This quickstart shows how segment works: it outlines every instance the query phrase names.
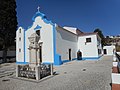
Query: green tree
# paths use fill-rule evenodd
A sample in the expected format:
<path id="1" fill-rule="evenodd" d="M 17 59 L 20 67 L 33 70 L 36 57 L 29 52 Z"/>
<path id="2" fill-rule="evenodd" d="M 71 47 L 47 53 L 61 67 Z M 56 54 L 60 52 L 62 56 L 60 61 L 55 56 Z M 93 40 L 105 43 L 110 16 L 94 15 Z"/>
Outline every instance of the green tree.
<path id="1" fill-rule="evenodd" d="M 111 45 L 112 38 L 111 38 L 108 36 L 106 36 L 105 41 L 106 45 Z"/>
<path id="2" fill-rule="evenodd" d="M 14 44 L 16 33 L 17 26 L 18 22 L 17 24 L 16 9 L 16 1 L 14 0 L 0 0 L 0 35 L 2 47 L 3 53 L 3 61 L 6 62 L 6 57 L 8 48 L 12 45 Z"/>
<path id="3" fill-rule="evenodd" d="M 97 28 L 97 29 L 94 30 L 94 32 L 97 32 L 101 39 L 101 42 L 102 46 L 106 45 L 105 40 L 105 38 L 101 30 Z"/>

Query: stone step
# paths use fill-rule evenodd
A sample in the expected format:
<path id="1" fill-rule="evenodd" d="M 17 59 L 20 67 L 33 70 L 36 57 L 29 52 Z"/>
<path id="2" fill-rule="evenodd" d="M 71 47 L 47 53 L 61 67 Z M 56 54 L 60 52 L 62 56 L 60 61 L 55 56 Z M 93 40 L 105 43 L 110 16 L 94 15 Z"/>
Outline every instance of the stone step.
<path id="1" fill-rule="evenodd" d="M 112 90 L 120 90 L 120 84 L 112 84 Z"/>
<path id="2" fill-rule="evenodd" d="M 118 67 L 112 67 L 112 73 L 118 73 L 119 71 L 118 72 Z"/>

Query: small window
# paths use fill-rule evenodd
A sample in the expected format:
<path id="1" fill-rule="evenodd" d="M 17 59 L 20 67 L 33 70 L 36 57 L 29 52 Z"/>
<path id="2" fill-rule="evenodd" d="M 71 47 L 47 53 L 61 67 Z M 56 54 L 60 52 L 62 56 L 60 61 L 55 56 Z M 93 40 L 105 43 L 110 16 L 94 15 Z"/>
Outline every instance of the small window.
<path id="1" fill-rule="evenodd" d="M 37 30 L 36 33 L 39 37 L 40 35 L 40 30 Z"/>
<path id="2" fill-rule="evenodd" d="M 20 36 L 19 41 L 21 41 L 21 37 Z"/>
<path id="3" fill-rule="evenodd" d="M 86 43 L 91 42 L 91 38 L 86 38 Z"/>
<path id="4" fill-rule="evenodd" d="M 19 29 L 19 33 L 21 33 L 21 29 Z"/>
<path id="5" fill-rule="evenodd" d="M 19 52 L 21 52 L 21 49 L 19 49 Z"/>

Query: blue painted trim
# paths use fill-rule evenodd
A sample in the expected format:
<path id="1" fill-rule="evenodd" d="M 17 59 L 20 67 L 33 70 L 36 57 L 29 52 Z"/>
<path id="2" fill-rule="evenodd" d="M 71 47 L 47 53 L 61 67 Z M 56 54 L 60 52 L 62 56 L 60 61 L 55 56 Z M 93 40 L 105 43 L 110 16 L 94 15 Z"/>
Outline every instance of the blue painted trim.
<path id="1" fill-rule="evenodd" d="M 77 60 L 77 58 L 73 58 L 72 60 L 62 60 L 63 63 L 71 62 L 72 61 Z"/>
<path id="2" fill-rule="evenodd" d="M 47 24 L 51 24 L 53 27 L 53 46 L 54 60 L 54 65 L 61 65 L 62 64 L 61 57 L 60 55 L 56 53 L 56 29 L 55 24 L 54 24 L 50 21 L 48 21 L 45 15 L 46 14 L 44 14 L 40 12 L 36 12 L 36 13 L 33 17 L 32 19 L 34 23 L 35 22 L 35 18 L 39 16 L 41 17 L 43 21 Z M 28 29 L 24 30 L 24 62 L 23 63 L 27 62 L 26 61 L 26 47 L 27 49 L 26 44 L 26 36 L 25 31 L 26 31 L 33 26 L 33 23 L 32 26 L 28 27 Z"/>
<path id="3" fill-rule="evenodd" d="M 33 23 L 35 22 L 35 18 L 39 16 L 40 16 L 45 23 L 48 24 L 55 25 L 50 21 L 48 21 L 46 16 L 44 16 L 46 15 L 40 12 L 36 12 L 34 16 L 32 18 Z M 30 29 L 33 25 L 33 24 L 27 28 L 26 30 Z"/>
<path id="4" fill-rule="evenodd" d="M 33 25 L 33 23 L 30 27 L 29 25 L 28 28 L 27 27 L 26 31 L 32 27 Z"/>
<path id="5" fill-rule="evenodd" d="M 73 60 L 62 60 L 62 63 L 65 63 L 70 62 L 78 59 L 76 58 L 71 59 Z"/>
<path id="6" fill-rule="evenodd" d="M 73 58 L 72 60 L 77 60 L 77 58 Z"/>
<path id="7" fill-rule="evenodd" d="M 48 62 L 42 62 L 42 64 L 52 64 L 54 63 Z"/>
<path id="8" fill-rule="evenodd" d="M 64 60 L 61 62 L 66 63 L 71 61 L 73 60 Z"/>
<path id="9" fill-rule="evenodd" d="M 99 57 L 84 57 L 81 59 L 99 59 Z"/>
<path id="10" fill-rule="evenodd" d="M 43 18 L 47 17 L 45 16 L 46 15 L 40 12 L 36 12 L 36 13 L 33 17 L 32 19 L 34 22 L 36 17 L 41 16 Z"/>
<path id="11" fill-rule="evenodd" d="M 63 64 L 62 60 L 61 59 L 61 55 L 57 54 L 54 54 L 54 65 L 59 65 Z"/>
<path id="12" fill-rule="evenodd" d="M 97 57 L 82 57 L 82 60 L 96 60 L 100 58 L 101 56 Z"/>
<path id="13" fill-rule="evenodd" d="M 25 64 L 23 65 L 28 64 L 30 63 L 27 62 L 16 62 L 16 64 Z"/>
<path id="14" fill-rule="evenodd" d="M 50 21 L 49 22 L 46 18 L 42 18 L 43 21 L 47 24 L 55 25 Z"/>
<path id="15" fill-rule="evenodd" d="M 44 16 L 46 15 L 40 12 L 35 12 L 37 13 L 33 16 L 32 20 L 35 21 L 35 18 L 39 16 L 40 16 L 45 23 L 48 24 L 55 25 L 50 21 L 48 21 L 46 16 Z"/>
<path id="16" fill-rule="evenodd" d="M 54 65 L 60 65 L 64 63 L 61 61 L 61 56 L 60 55 L 56 53 L 56 28 L 54 23 L 53 28 L 53 45 L 54 57 Z"/>
<path id="17" fill-rule="evenodd" d="M 38 25 L 33 29 L 36 30 L 40 30 L 41 28 L 42 27 Z"/>

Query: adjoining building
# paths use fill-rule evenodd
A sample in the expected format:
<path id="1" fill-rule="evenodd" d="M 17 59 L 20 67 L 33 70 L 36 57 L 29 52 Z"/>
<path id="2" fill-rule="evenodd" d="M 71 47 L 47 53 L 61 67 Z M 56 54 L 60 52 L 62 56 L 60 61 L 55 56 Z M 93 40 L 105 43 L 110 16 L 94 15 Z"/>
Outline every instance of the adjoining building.
<path id="1" fill-rule="evenodd" d="M 102 55 L 102 50 L 101 39 L 97 33 L 82 33 L 84 34 L 80 34 L 78 40 L 78 49 L 82 50 L 80 51 L 84 53 L 82 53 L 82 58 L 86 60 L 87 59 L 93 59 L 94 60 L 100 58 Z"/>
<path id="2" fill-rule="evenodd" d="M 19 27 L 17 31 L 16 32 L 16 58 L 17 64 L 27 64 L 31 63 L 32 64 L 47 63 L 52 63 L 55 65 L 60 65 L 66 60 L 73 60 L 77 58 L 77 52 L 80 50 L 82 53 L 82 58 L 85 59 L 97 59 L 102 55 L 101 51 L 102 52 L 101 40 L 97 33 L 85 33 L 76 28 L 70 27 L 60 27 L 60 26 L 56 24 L 51 22 L 52 21 L 47 20 L 46 15 L 38 11 L 32 18 L 33 22 L 32 26 L 27 29 L 22 28 L 24 27 Z"/>
<path id="3" fill-rule="evenodd" d="M 114 45 L 109 45 L 111 46 L 105 46 L 103 47 L 103 51 L 104 55 L 113 55 L 115 53 L 116 49 Z"/>

